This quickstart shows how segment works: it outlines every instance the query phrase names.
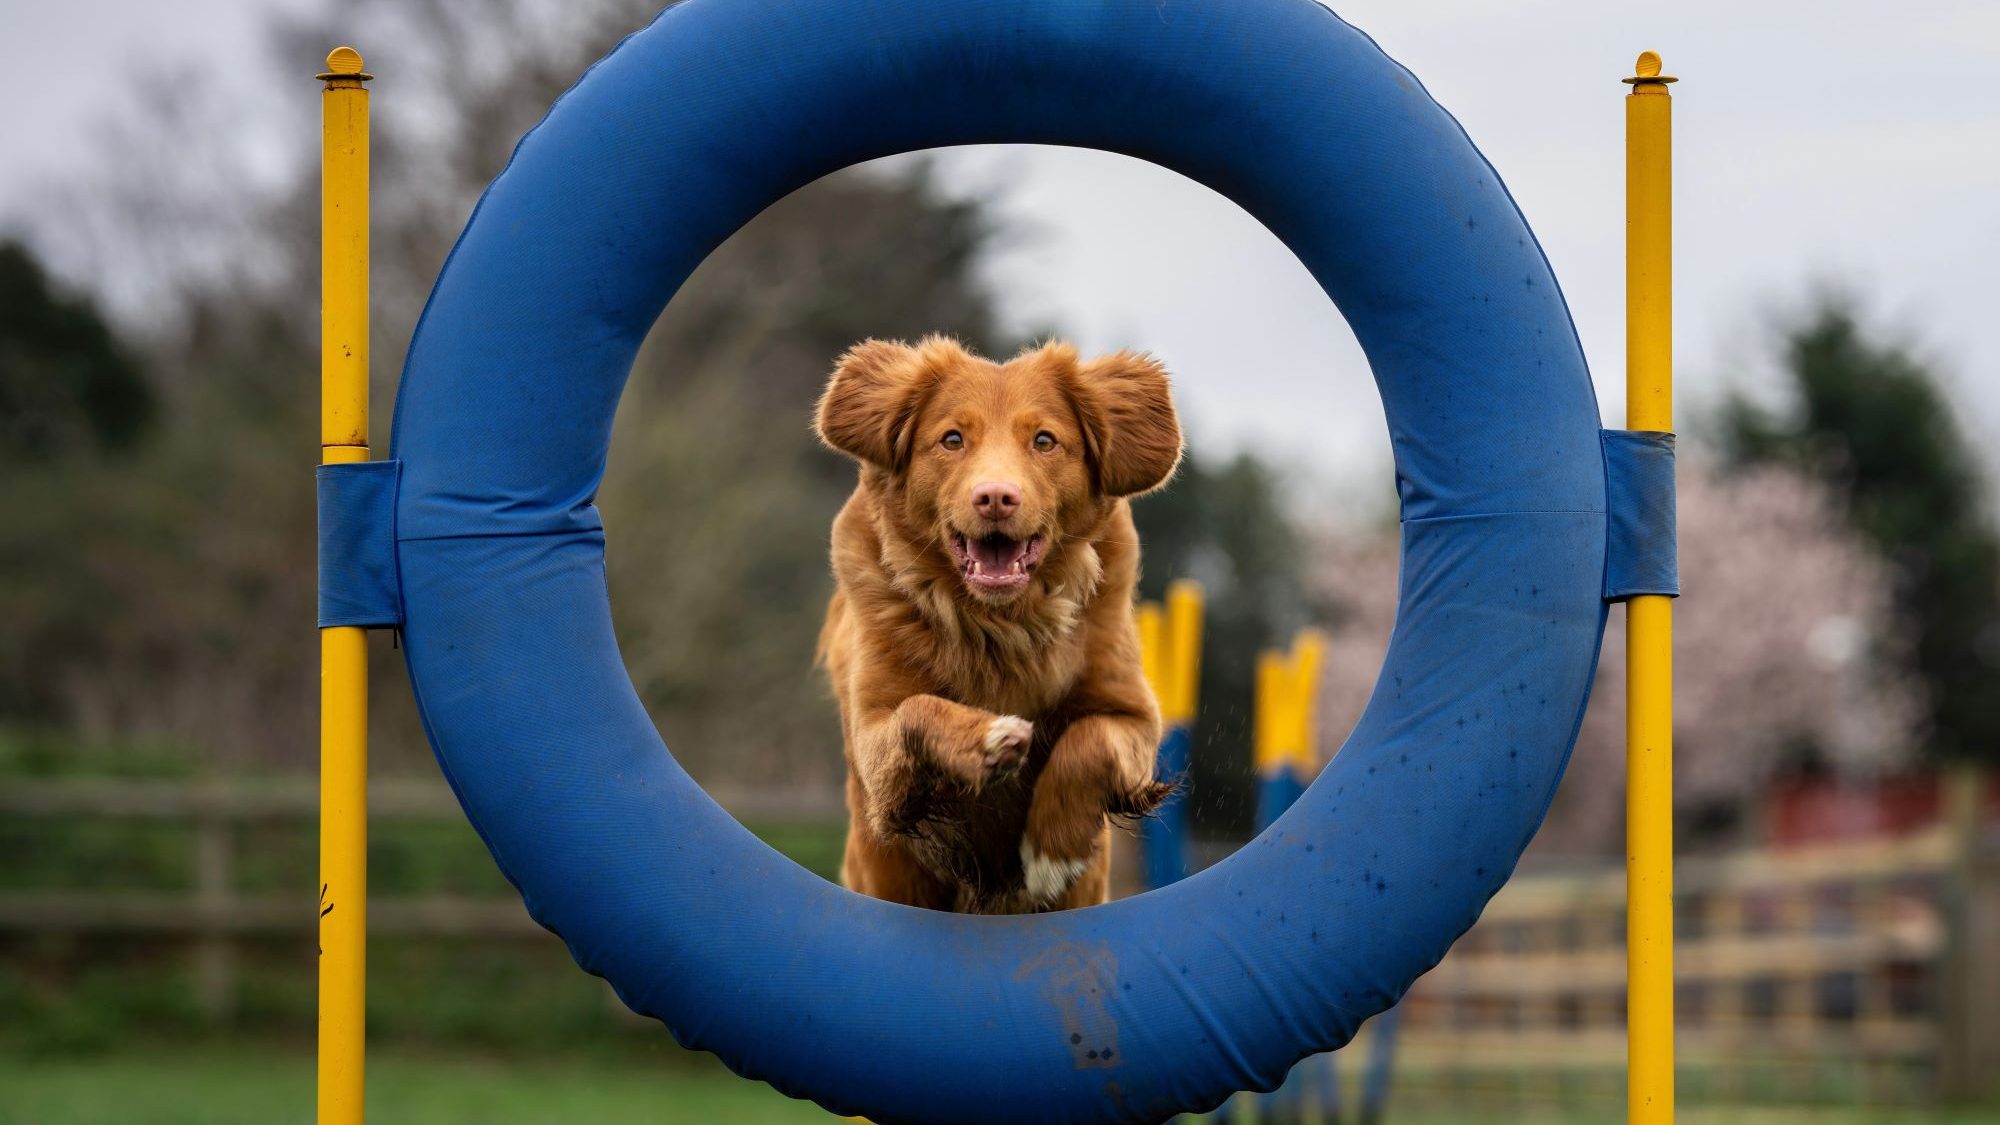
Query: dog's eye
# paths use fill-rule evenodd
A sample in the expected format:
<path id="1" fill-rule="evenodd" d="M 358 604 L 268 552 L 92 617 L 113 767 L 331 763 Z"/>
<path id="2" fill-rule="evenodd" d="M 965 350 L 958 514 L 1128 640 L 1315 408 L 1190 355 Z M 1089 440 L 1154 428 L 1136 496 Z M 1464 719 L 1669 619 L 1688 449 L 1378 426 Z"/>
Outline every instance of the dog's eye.
<path id="1" fill-rule="evenodd" d="M 957 451 L 963 448 L 964 440 L 961 433 L 956 430 L 946 431 L 940 440 L 940 446 L 949 451 Z"/>
<path id="2" fill-rule="evenodd" d="M 1057 444 L 1056 437 L 1047 431 L 1043 431 L 1036 434 L 1033 440 L 1033 446 L 1036 451 L 1045 453 L 1053 451 Z"/>

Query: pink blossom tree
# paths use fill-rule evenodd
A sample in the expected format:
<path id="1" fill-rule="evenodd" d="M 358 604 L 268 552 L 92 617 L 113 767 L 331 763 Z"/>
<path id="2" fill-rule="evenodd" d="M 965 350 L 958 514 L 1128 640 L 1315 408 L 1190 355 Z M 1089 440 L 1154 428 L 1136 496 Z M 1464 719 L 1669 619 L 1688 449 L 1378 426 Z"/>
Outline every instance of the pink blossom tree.
<path id="1" fill-rule="evenodd" d="M 1807 768 L 1863 776 L 1906 764 L 1918 739 L 1922 700 L 1894 610 L 1891 569 L 1848 525 L 1824 486 L 1789 468 L 1767 467 L 1721 475 L 1699 457 L 1683 457 L 1679 477 L 1679 539 L 1684 596 L 1676 605 L 1676 798 L 1684 844 L 1695 846 L 1739 832 L 1760 791 L 1779 773 Z M 1322 693 L 1321 752 L 1330 756 L 1351 729 L 1373 688 L 1394 618 L 1398 548 L 1393 533 L 1327 533 L 1311 581 L 1334 614 Z M 1623 612 L 1613 607 L 1591 702 L 1572 761 L 1537 845 L 1546 854 L 1618 854 L 1623 842 Z"/>

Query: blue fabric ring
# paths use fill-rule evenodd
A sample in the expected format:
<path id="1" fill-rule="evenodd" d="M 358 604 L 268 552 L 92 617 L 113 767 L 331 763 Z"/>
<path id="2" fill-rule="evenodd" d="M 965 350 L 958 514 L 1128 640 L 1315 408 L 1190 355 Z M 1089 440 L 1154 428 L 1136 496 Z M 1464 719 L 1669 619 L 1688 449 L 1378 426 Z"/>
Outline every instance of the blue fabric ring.
<path id="1" fill-rule="evenodd" d="M 1501 182 L 1449 115 L 1366 37 L 1308 0 L 688 0 L 625 41 L 558 101 L 485 194 L 441 275 L 410 348 L 396 411 L 396 524 L 408 665 L 431 742 L 471 819 L 532 912 L 631 1005 L 749 1077 L 875 1122 L 1153 1121 L 1279 1083 L 1298 1058 L 1339 1046 L 1438 960 L 1510 874 L 1561 776 L 1590 687 L 1605 612 L 1606 472 L 1590 378 L 1553 275 Z M 1379 685 L 1343 752 L 1289 811 L 1234 857 L 1162 891 L 1088 910 L 1037 917 L 962 917 L 870 901 L 819 880 L 759 843 L 706 796 L 671 757 L 632 689 L 615 647 L 595 505 L 615 407 L 641 339 L 678 286 L 721 241 L 772 201 L 830 171 L 890 153 L 989 141 L 1083 146 L 1142 158 L 1211 186 L 1262 221 L 1294 250 L 1345 316 L 1371 363 L 1390 422 L 1404 522 L 1400 612 Z"/>

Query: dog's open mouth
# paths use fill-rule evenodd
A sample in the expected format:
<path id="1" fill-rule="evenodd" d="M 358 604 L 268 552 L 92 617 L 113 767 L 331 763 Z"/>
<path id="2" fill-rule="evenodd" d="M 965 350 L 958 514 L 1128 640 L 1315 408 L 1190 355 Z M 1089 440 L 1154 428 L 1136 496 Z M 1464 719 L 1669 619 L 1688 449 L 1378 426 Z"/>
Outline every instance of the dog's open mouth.
<path id="1" fill-rule="evenodd" d="M 1025 588 L 1035 567 L 1042 559 L 1043 537 L 1039 535 L 1018 539 L 998 533 L 977 537 L 954 533 L 948 539 L 952 554 L 967 585 L 977 591 L 1001 592 Z"/>

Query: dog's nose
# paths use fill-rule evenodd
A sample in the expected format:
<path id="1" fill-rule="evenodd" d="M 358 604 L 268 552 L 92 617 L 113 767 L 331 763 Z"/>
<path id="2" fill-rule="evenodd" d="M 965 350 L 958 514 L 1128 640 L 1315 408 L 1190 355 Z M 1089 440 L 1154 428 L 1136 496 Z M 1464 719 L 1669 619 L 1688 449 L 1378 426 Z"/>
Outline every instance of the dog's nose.
<path id="1" fill-rule="evenodd" d="M 1020 505 L 1021 495 L 1019 487 L 1010 483 L 989 481 L 973 486 L 973 506 L 982 517 L 994 520 L 1002 520 L 1011 516 Z"/>

